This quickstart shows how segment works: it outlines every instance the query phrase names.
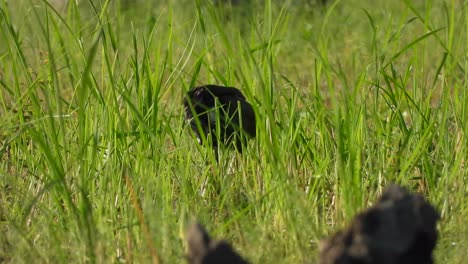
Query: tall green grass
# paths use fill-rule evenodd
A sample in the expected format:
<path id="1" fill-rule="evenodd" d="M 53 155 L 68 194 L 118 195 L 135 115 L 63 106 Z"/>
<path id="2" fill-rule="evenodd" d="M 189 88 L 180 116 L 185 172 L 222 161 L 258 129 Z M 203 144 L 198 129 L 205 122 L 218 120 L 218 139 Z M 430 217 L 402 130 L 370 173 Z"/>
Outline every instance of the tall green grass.
<path id="1" fill-rule="evenodd" d="M 389 182 L 398 182 L 426 196 L 439 210 L 442 216 L 436 259 L 439 263 L 462 263 L 468 241 L 467 170 L 467 57 L 468 7 L 461 1 L 335 1 L 324 7 L 305 1 L 253 1 L 235 5 L 195 1 L 71 1 L 62 6 L 53 1 L 1 1 L 0 9 L 0 261 L 15 263 L 46 262 L 56 263 L 77 262 L 147 262 L 182 263 L 185 249 L 183 233 L 187 222 L 197 219 L 218 237 L 226 238 L 253 263 L 315 263 L 319 240 L 344 225 L 357 211 L 370 205 Z M 254 107 L 258 124 L 257 137 L 242 154 L 224 150 L 218 166 L 210 149 L 196 144 L 183 120 L 182 96 L 191 86 L 212 83 L 240 87 Z"/>

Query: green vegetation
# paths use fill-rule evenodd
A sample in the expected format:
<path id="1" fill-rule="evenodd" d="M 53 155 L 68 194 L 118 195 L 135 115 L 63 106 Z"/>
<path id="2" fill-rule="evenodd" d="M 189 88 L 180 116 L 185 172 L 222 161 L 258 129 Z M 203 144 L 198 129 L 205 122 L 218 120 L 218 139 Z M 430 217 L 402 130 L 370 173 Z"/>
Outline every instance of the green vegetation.
<path id="1" fill-rule="evenodd" d="M 188 222 L 197 219 L 216 237 L 226 238 L 253 263 L 315 263 L 320 239 L 344 225 L 359 210 L 370 205 L 389 182 L 398 182 L 426 196 L 441 211 L 440 238 L 435 254 L 438 263 L 462 263 L 467 252 L 468 236 L 468 168 L 467 164 L 468 102 L 468 6 L 461 0 L 426 1 L 348 0 L 329 3 L 325 9 L 311 1 L 253 1 L 236 5 L 184 0 L 180 1 L 64 1 L 11 1 L 1 0 L 0 8 L 0 262 L 17 263 L 151 262 L 158 258 L 165 263 L 182 263 L 185 249 L 183 233 Z M 257 137 L 241 155 L 233 151 L 223 151 L 219 166 L 212 166 L 214 158 L 210 149 L 197 145 L 183 119 L 182 96 L 192 85 L 211 83 L 240 87 L 255 109 L 258 123 Z"/>

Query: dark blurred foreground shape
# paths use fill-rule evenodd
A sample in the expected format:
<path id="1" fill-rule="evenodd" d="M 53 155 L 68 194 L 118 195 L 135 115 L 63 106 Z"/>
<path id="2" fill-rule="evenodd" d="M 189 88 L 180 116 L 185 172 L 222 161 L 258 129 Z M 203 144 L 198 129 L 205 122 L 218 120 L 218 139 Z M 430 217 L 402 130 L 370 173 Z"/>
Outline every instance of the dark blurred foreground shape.
<path id="1" fill-rule="evenodd" d="M 204 85 L 191 89 L 184 98 L 185 117 L 197 137 L 199 142 L 203 144 L 204 139 L 211 140 L 213 148 L 217 150 L 218 146 L 223 145 L 227 146 L 234 143 L 239 151 L 242 152 L 242 146 L 246 143 L 248 138 L 256 137 L 256 123 L 255 114 L 251 105 L 247 102 L 245 97 L 238 88 L 213 85 Z"/>
<path id="2" fill-rule="evenodd" d="M 220 263 L 229 264 L 247 264 L 248 262 L 235 252 L 227 242 L 222 240 L 212 240 L 201 225 L 196 222 L 189 227 L 187 234 L 188 250 L 187 259 L 190 264 L 222 264 Z"/>
<path id="3" fill-rule="evenodd" d="M 320 264 L 428 264 L 433 263 L 432 252 L 435 247 L 437 238 L 436 222 L 440 219 L 437 212 L 422 196 L 415 194 L 411 194 L 405 189 L 397 185 L 390 185 L 379 199 L 375 205 L 356 215 L 347 229 L 338 232 L 324 241 L 320 251 Z M 242 263 L 247 263 L 231 247 L 227 242 L 212 240 L 200 224 L 193 224 L 187 232 L 188 248 L 187 260 L 191 264 Z"/>
<path id="4" fill-rule="evenodd" d="M 335 234 L 324 242 L 321 248 L 320 259 L 320 264 L 368 264 L 372 263 L 387 264 L 406 264 L 433 263 L 432 252 L 436 244 L 437 238 L 436 222 L 440 219 L 437 212 L 422 196 L 411 194 L 405 189 L 397 185 L 390 185 L 375 205 L 355 216 L 348 228 Z"/>

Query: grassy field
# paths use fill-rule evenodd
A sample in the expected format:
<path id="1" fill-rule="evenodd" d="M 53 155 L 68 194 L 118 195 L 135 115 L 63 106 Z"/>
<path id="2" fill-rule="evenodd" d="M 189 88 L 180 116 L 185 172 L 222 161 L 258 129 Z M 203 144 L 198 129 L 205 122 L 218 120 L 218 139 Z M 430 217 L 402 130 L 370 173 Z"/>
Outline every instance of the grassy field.
<path id="1" fill-rule="evenodd" d="M 156 263 L 181 263 L 185 252 L 184 231 L 188 223 L 197 218 L 214 236 L 226 238 L 252 263 L 316 263 L 319 240 L 346 224 L 356 212 L 371 205 L 389 182 L 396 182 L 424 195 L 441 212 L 440 237 L 435 254 L 436 263 L 463 263 L 468 253 L 468 154 L 466 134 L 468 130 L 468 6 L 461 0 L 419 1 L 355 0 L 331 1 L 325 9 L 311 1 L 240 1 L 238 5 L 212 4 L 208 1 L 70 1 L 66 6 L 59 0 L 49 2 L 37 0 L 13 1 L 1 0 L 0 9 L 0 263 Z M 231 151 L 222 152 L 219 166 L 211 166 L 215 160 L 209 148 L 197 145 L 183 119 L 182 96 L 190 87 L 207 83 L 240 87 L 253 106 L 258 120 L 257 137 L 241 155 Z"/>

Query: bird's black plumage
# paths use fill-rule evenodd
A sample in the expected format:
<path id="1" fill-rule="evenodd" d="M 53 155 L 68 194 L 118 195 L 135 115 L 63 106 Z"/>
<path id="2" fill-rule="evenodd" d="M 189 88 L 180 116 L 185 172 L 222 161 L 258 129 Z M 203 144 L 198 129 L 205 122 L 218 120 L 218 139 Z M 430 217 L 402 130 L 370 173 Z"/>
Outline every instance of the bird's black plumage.
<path id="1" fill-rule="evenodd" d="M 192 129 L 198 138 L 199 142 L 203 143 L 204 138 L 211 140 L 214 149 L 221 145 L 228 145 L 233 142 L 239 151 L 242 151 L 242 146 L 245 142 L 247 138 L 256 137 L 256 123 L 255 114 L 251 105 L 247 102 L 245 97 L 238 88 L 213 85 L 203 85 L 191 89 L 184 98 L 185 116 Z M 217 128 L 219 124 L 219 138 L 217 135 Z"/>

